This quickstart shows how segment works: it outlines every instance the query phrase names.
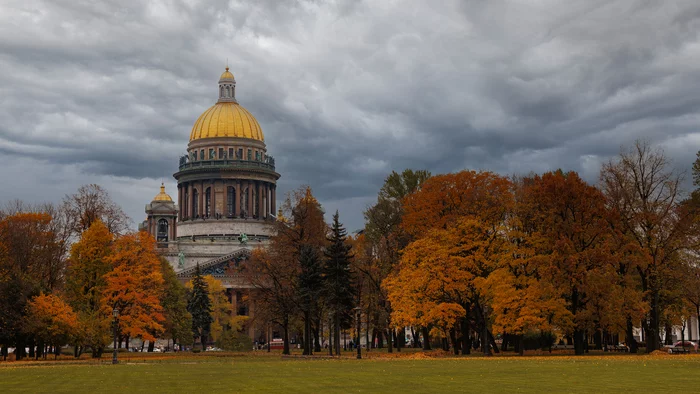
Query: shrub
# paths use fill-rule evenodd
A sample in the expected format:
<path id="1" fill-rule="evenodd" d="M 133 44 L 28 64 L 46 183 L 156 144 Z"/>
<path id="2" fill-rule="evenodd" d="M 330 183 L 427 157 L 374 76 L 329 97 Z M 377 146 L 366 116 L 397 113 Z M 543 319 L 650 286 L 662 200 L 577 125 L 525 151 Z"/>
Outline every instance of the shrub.
<path id="1" fill-rule="evenodd" d="M 229 330 L 222 333 L 220 337 L 216 342 L 216 346 L 224 350 L 229 351 L 235 351 L 240 352 L 251 351 L 253 347 L 253 344 L 251 340 L 247 335 L 236 330 Z"/>

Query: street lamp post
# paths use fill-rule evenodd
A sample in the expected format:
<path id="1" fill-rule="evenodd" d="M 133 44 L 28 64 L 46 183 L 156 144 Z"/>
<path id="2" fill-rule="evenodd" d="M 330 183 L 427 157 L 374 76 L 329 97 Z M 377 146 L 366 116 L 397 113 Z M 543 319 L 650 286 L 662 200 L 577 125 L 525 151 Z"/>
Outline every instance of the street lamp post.
<path id="1" fill-rule="evenodd" d="M 483 310 L 483 325 L 484 323 L 483 332 L 483 340 L 482 338 L 483 344 L 482 343 L 483 348 L 483 351 L 485 356 L 491 356 L 491 354 L 489 346 L 488 336 L 487 317 L 487 307 L 488 306 L 484 305 Z"/>
<path id="2" fill-rule="evenodd" d="M 357 350 L 357 359 L 362 359 L 361 350 L 361 346 L 360 342 L 361 336 L 360 331 L 361 333 L 361 309 L 358 305 L 358 307 L 354 308 L 356 312 L 357 328 L 356 332 L 357 336 L 356 344 Z"/>
<path id="3" fill-rule="evenodd" d="M 114 320 L 113 321 L 113 333 L 114 339 L 112 364 L 118 364 L 117 353 L 117 342 L 118 320 L 118 316 L 119 312 L 117 308 L 115 306 L 112 312 Z"/>

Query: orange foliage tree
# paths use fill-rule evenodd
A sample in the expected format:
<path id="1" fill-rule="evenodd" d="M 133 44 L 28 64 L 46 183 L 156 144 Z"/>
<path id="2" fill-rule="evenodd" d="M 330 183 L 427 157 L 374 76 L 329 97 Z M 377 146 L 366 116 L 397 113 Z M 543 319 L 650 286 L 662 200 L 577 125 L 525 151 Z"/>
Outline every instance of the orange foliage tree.
<path id="1" fill-rule="evenodd" d="M 489 172 L 462 171 L 458 173 L 434 176 L 426 181 L 420 190 L 406 197 L 404 204 L 404 214 L 401 226 L 416 239 L 405 248 L 397 272 L 389 276 L 384 282 L 393 308 L 392 318 L 395 324 L 429 326 L 436 325 L 449 331 L 456 352 L 460 347 L 465 354 L 471 350 L 471 321 L 477 321 L 482 327 L 487 323 L 486 306 L 487 302 L 486 279 L 499 265 L 507 250 L 504 234 L 507 216 L 512 204 L 511 184 L 508 179 Z M 493 342 L 492 336 L 483 334 L 484 330 L 480 330 L 482 343 Z M 461 341 L 456 336 L 457 328 L 462 333 Z"/>
<path id="2" fill-rule="evenodd" d="M 77 333 L 78 327 L 78 320 L 76 314 L 69 305 L 56 295 L 44 295 L 43 293 L 29 300 L 27 307 L 27 314 L 24 325 L 24 330 L 29 334 L 34 336 L 38 342 L 36 358 L 40 357 L 40 353 L 44 354 L 43 349 L 45 345 L 50 345 L 58 348 L 69 341 Z"/>
<path id="3" fill-rule="evenodd" d="M 75 336 L 75 357 L 79 356 L 83 346 L 89 346 L 92 350 L 93 357 L 99 357 L 110 341 L 109 329 L 111 320 L 111 313 L 104 308 L 103 301 L 103 295 L 106 285 L 105 275 L 112 269 L 110 258 L 112 251 L 113 236 L 102 222 L 98 220 L 82 233 L 79 241 L 72 245 L 68 266 L 65 289 L 64 293 L 67 301 L 78 314 L 80 323 L 79 334 Z"/>
<path id="4" fill-rule="evenodd" d="M 164 315 L 160 300 L 163 289 L 163 279 L 160 266 L 160 261 L 155 249 L 155 241 L 152 236 L 144 231 L 120 236 L 114 243 L 112 255 L 108 258 L 113 269 L 105 276 L 106 284 L 103 307 L 106 313 L 110 313 L 113 308 L 118 308 L 121 333 L 127 337 L 137 337 L 143 340 L 154 341 L 159 334 L 163 332 Z"/>
<path id="5" fill-rule="evenodd" d="M 558 171 L 536 176 L 529 180 L 523 203 L 527 206 L 521 214 L 526 215 L 532 224 L 533 230 L 529 235 L 529 242 L 535 249 L 531 258 L 542 280 L 554 286 L 558 296 L 567 308 L 568 316 L 561 316 L 561 321 L 570 320 L 570 324 L 562 324 L 562 328 L 573 337 L 575 354 L 584 353 L 585 332 L 596 328 L 607 314 L 592 300 L 605 300 L 609 312 L 622 309 L 622 300 L 617 292 L 618 277 L 616 269 L 618 260 L 615 255 L 616 239 L 609 226 L 609 212 L 605 204 L 605 198 L 599 190 L 583 181 L 575 172 L 565 173 Z"/>

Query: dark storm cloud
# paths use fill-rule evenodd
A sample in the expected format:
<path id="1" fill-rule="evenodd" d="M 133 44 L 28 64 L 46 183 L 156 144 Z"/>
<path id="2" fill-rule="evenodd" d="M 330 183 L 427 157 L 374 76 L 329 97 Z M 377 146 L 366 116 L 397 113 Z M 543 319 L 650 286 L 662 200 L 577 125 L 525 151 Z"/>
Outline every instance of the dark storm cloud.
<path id="1" fill-rule="evenodd" d="M 161 178 L 174 195 L 173 175 L 195 119 L 216 100 L 216 80 L 227 59 L 238 82 L 237 97 L 261 122 L 269 152 L 277 158 L 281 192 L 309 183 L 329 212 L 339 209 L 351 230 L 362 226 L 361 211 L 372 201 L 383 179 L 392 170 L 426 168 L 436 173 L 468 168 L 488 169 L 507 174 L 563 168 L 580 171 L 591 183 L 596 181 L 600 164 L 636 139 L 645 138 L 665 148 L 678 167 L 688 168 L 699 146 L 700 96 L 696 93 L 700 78 L 700 5 L 695 1 L 445 1 L 248 1 L 208 2 L 195 0 L 96 2 L 65 0 L 11 0 L 0 5 L 0 152 L 5 162 L 0 198 L 57 199 L 86 182 L 102 183 L 136 220 L 141 219 L 143 205 L 155 195 Z"/>

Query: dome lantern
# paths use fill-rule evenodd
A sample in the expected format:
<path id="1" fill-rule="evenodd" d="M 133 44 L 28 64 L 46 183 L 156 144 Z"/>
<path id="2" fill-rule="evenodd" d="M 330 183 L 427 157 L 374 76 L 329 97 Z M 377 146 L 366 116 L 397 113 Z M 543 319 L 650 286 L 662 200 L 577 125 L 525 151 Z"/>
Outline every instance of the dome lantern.
<path id="1" fill-rule="evenodd" d="M 219 82 L 219 97 L 218 102 L 237 102 L 235 98 L 235 91 L 236 83 L 233 74 L 229 71 L 229 67 L 227 66 L 224 73 L 223 72 L 221 76 Z"/>
<path id="2" fill-rule="evenodd" d="M 194 125 L 190 134 L 190 142 L 201 139 L 212 138 L 230 137 L 251 139 L 259 141 L 264 143 L 264 136 L 261 128 L 254 116 L 238 103 L 235 97 L 235 91 L 236 83 L 233 75 L 227 66 L 225 72 L 221 74 L 218 84 L 219 86 L 219 98 L 217 103 L 204 112 L 197 120 Z"/>

